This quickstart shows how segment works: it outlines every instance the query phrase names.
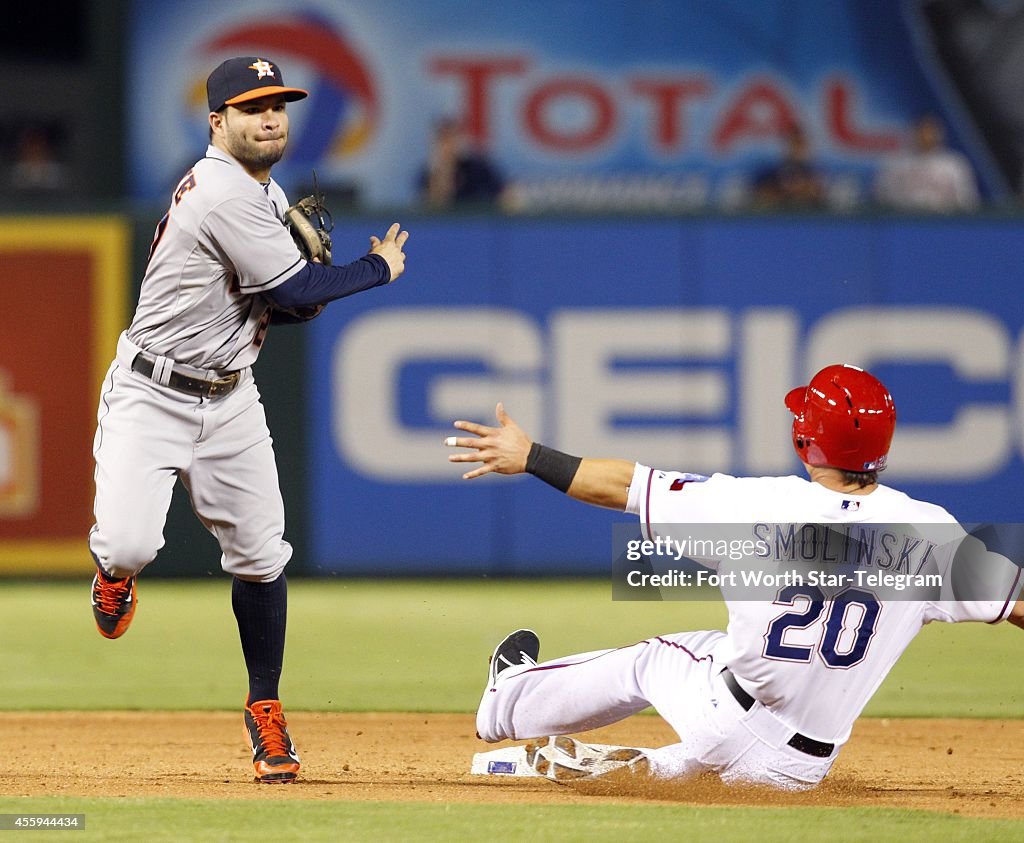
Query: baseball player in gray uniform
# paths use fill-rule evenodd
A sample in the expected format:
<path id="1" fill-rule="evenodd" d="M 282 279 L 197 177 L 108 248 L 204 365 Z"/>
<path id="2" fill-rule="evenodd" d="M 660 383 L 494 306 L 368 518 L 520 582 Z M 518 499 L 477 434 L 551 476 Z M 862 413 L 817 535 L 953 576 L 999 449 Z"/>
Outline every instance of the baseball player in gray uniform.
<path id="1" fill-rule="evenodd" d="M 232 601 L 249 678 L 244 714 L 257 780 L 267 783 L 293 782 L 301 765 L 288 731 L 278 692 L 285 641 L 287 590 L 284 569 L 293 551 L 284 537 L 284 514 L 271 438 L 251 369 L 271 323 L 304 321 L 332 300 L 391 282 L 403 272 L 406 233 L 395 223 L 382 240 L 371 236 L 369 254 L 343 267 L 306 261 L 282 220 L 289 201 L 269 173 L 286 149 L 289 125 L 286 104 L 306 97 L 308 92 L 285 86 L 279 65 L 262 57 L 246 56 L 223 61 L 207 78 L 211 146 L 178 185 L 153 240 L 134 319 L 118 341 L 116 355 L 102 386 L 94 445 L 96 496 L 89 546 L 97 567 L 92 589 L 93 615 L 102 636 L 119 638 L 131 623 L 137 605 L 136 578 L 163 545 L 163 529 L 176 477 L 183 481 L 198 517 L 220 543 L 222 568 L 233 576 Z"/>
<path id="2" fill-rule="evenodd" d="M 978 599 L 946 599 L 947 591 L 917 601 L 856 584 L 824 590 L 808 576 L 757 597 L 723 589 L 729 616 L 728 629 L 665 634 L 625 647 L 579 654 L 539 663 L 539 638 L 529 629 L 516 630 L 496 646 L 476 722 L 479 736 L 488 741 L 555 736 L 526 754 L 535 771 L 557 781 L 644 772 L 657 779 L 676 779 L 713 771 L 725 782 L 755 783 L 794 791 L 814 786 L 827 774 L 864 706 L 921 627 L 929 622 L 1003 621 L 1024 627 L 1024 602 L 1017 600 L 1022 569 L 1000 557 L 993 582 Z M 646 541 L 683 540 L 695 525 L 772 523 L 854 525 L 867 532 L 903 525 L 938 525 L 955 534 L 961 530 L 947 511 L 878 483 L 878 472 L 884 468 L 897 417 L 892 398 L 879 380 L 854 366 L 829 366 L 785 397 L 793 417 L 793 444 L 809 476 L 744 478 L 715 473 L 711 477 L 656 470 L 625 460 L 576 458 L 532 442 L 499 405 L 497 429 L 459 420 L 454 426 L 475 435 L 449 438 L 447 445 L 475 450 L 449 456 L 450 461 L 484 463 L 463 476 L 530 473 L 580 501 L 637 514 Z M 594 749 L 566 735 L 613 723 L 652 705 L 678 733 L 679 742 L 658 748 Z M 929 548 L 917 537 L 901 545 L 907 556 L 933 554 L 934 569 L 948 575 L 957 543 Z M 864 572 L 891 567 L 881 556 L 864 564 Z M 730 568 L 727 560 L 701 559 L 721 574 Z"/>

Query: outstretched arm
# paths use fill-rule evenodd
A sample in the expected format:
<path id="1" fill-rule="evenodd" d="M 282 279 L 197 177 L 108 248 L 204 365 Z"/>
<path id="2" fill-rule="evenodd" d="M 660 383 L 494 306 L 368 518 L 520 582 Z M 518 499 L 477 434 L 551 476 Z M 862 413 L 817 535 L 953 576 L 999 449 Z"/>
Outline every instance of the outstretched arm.
<path id="1" fill-rule="evenodd" d="M 473 452 L 448 455 L 449 462 L 478 462 L 483 464 L 465 473 L 463 479 L 473 479 L 488 473 L 511 474 L 530 473 L 582 502 L 625 511 L 635 463 L 616 459 L 597 459 L 572 457 L 534 443 L 504 409 L 500 402 L 495 411 L 499 427 L 490 427 L 462 420 L 454 422 L 454 427 L 474 435 L 470 437 L 449 437 L 445 443 L 451 447 L 471 448 Z"/>

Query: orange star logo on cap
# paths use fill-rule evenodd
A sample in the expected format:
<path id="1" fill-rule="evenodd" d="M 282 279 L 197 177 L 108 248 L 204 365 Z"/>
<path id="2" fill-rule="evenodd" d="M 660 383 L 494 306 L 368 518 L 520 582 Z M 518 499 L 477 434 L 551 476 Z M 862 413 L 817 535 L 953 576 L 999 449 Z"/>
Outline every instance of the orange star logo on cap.
<path id="1" fill-rule="evenodd" d="M 256 70 L 258 74 L 258 78 L 262 78 L 266 76 L 274 77 L 273 67 L 270 62 L 263 60 L 256 60 L 253 64 L 248 66 L 251 69 Z"/>

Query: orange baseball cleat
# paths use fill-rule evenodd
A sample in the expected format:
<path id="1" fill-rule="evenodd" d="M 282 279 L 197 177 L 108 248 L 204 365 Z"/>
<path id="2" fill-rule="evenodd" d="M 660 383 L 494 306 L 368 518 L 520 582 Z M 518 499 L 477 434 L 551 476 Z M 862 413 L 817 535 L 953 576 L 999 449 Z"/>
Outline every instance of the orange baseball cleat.
<path id="1" fill-rule="evenodd" d="M 113 580 L 98 571 L 94 578 L 92 586 L 92 605 L 95 622 L 100 634 L 109 639 L 119 638 L 128 628 L 133 618 L 137 603 L 135 581 L 135 577 Z"/>
<path id="2" fill-rule="evenodd" d="M 286 721 L 280 700 L 262 700 L 245 706 L 244 717 L 245 732 L 253 752 L 253 763 L 257 780 L 263 783 L 290 783 L 296 779 L 300 766 L 300 759 L 288 733 Z"/>

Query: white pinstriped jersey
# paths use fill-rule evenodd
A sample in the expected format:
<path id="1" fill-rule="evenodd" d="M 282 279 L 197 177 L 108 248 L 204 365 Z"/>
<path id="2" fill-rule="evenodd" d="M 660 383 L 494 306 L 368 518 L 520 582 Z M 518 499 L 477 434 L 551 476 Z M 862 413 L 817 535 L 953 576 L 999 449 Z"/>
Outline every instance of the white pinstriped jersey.
<path id="1" fill-rule="evenodd" d="M 206 154 L 178 184 L 168 212 L 157 228 L 136 311 L 127 338 L 146 351 L 200 369 L 221 372 L 245 368 L 256 361 L 271 311 L 261 293 L 280 285 L 306 265 L 282 220 L 288 204 L 284 191 L 273 179 L 265 186 L 257 182 L 230 155 L 211 145 Z"/>
<path id="2" fill-rule="evenodd" d="M 999 621 L 1007 618 L 1020 585 L 1021 571 L 1009 564 L 995 581 L 983 600 L 895 599 L 892 589 L 847 588 L 844 603 L 841 589 L 823 590 L 808 582 L 755 592 L 765 599 L 753 599 L 750 590 L 722 588 L 730 619 L 721 666 L 730 668 L 742 686 L 795 731 L 826 742 L 845 743 L 856 718 L 922 626 L 933 621 Z M 626 510 L 640 517 L 645 539 L 670 538 L 684 542 L 699 524 L 808 524 L 943 525 L 942 534 L 964 535 L 949 512 L 881 484 L 867 495 L 846 495 L 797 476 L 746 478 L 717 474 L 707 477 L 654 470 L 638 464 L 635 469 Z M 901 547 L 912 569 L 918 563 L 946 578 L 958 549 L 956 543 L 931 548 L 907 542 L 900 536 L 885 567 L 899 564 Z M 741 568 L 752 570 L 750 557 L 742 563 L 700 557 L 701 563 L 722 573 Z"/>

